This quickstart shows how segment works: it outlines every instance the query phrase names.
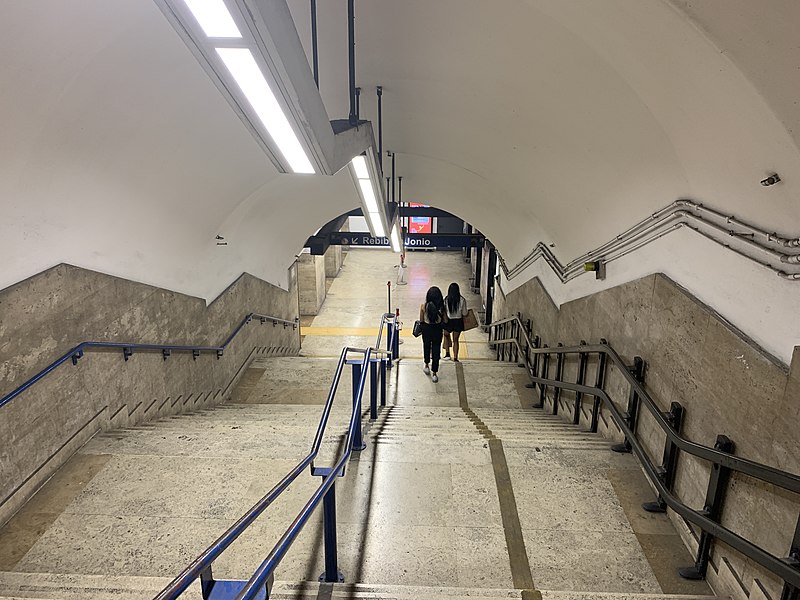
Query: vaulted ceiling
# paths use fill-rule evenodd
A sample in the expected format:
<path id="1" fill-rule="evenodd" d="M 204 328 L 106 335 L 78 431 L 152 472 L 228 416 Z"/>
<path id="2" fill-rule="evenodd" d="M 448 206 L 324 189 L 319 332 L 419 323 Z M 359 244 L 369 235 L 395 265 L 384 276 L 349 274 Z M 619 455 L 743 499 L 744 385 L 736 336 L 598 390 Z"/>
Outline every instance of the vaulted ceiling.
<path id="1" fill-rule="evenodd" d="M 397 153 L 398 172 L 404 177 L 404 199 L 432 204 L 466 218 L 493 240 L 508 262 L 514 264 L 540 240 L 555 244 L 555 252 L 565 261 L 601 243 L 676 198 L 692 198 L 777 231 L 800 231 L 800 46 L 797 42 L 800 4 L 792 0 L 603 0 L 356 0 L 357 78 L 362 90 L 362 118 L 375 119 L 375 85 L 384 86 L 384 147 Z M 0 196 L 4 212 L 2 288 L 62 260 L 213 299 L 242 270 L 285 285 L 286 270 L 308 235 L 324 223 L 360 203 L 349 177 L 279 175 L 151 0 L 14 0 L 0 3 L 0 81 Z M 346 0 L 318 1 L 321 93 L 331 119 L 347 116 L 347 71 Z M 289 0 L 297 30 L 310 56 L 309 1 Z M 785 176 L 782 185 L 763 189 L 758 182 L 774 170 Z M 230 241 L 223 249 L 213 243 L 219 232 Z"/>

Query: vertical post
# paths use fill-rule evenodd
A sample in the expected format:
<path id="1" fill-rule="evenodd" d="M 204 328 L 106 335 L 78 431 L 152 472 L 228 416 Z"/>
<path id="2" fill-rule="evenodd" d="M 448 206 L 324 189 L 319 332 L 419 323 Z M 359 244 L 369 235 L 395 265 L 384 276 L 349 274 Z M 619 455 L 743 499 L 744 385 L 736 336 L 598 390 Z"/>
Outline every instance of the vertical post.
<path id="1" fill-rule="evenodd" d="M 629 394 L 627 409 L 623 416 L 629 429 L 635 433 L 638 414 L 639 402 L 639 397 L 637 392 L 631 386 Z M 644 382 L 645 363 L 641 357 L 634 357 L 634 365 L 627 368 L 632 375 L 639 384 Z M 627 453 L 631 452 L 631 446 L 629 440 L 626 438 L 623 443 L 612 446 L 611 450 L 620 453 Z"/>
<path id="2" fill-rule="evenodd" d="M 361 416 L 361 399 L 358 388 L 360 383 L 362 367 L 361 363 L 355 362 L 352 365 L 352 391 L 354 411 L 357 413 L 356 424 L 354 430 L 354 434 L 352 442 L 352 447 L 353 451 L 362 451 L 366 446 L 362 439 Z"/>
<path id="3" fill-rule="evenodd" d="M 201 596 L 206 600 L 210 597 L 214 586 L 216 582 L 213 577 L 212 566 L 209 565 L 200 572 L 201 590 Z"/>
<path id="4" fill-rule="evenodd" d="M 703 511 L 709 519 L 719 522 L 730 472 L 729 468 L 713 463 L 710 476 L 705 503 Z M 704 579 L 707 569 L 714 537 L 706 531 L 702 531 L 700 538 L 696 560 L 693 566 L 679 569 L 678 573 L 683 578 L 693 580 Z M 715 449 L 727 453 L 733 453 L 735 445 L 726 435 L 717 435 Z"/>
<path id="5" fill-rule="evenodd" d="M 604 389 L 604 385 L 606 373 L 606 368 L 607 356 L 605 352 L 601 352 L 598 357 L 598 363 L 595 383 L 595 387 L 599 389 Z M 593 402 L 592 411 L 592 415 L 590 427 L 590 432 L 595 433 L 598 431 L 599 423 L 599 417 L 601 401 L 600 397 L 595 397 Z M 604 345 L 608 344 L 607 340 L 601 338 L 600 343 Z"/>
<path id="6" fill-rule="evenodd" d="M 387 365 L 387 358 L 383 358 L 380 362 L 381 388 L 380 404 L 382 407 L 386 405 L 387 379 L 386 381 Z"/>
<path id="7" fill-rule="evenodd" d="M 550 353 L 546 353 L 542 356 L 541 365 L 542 365 L 541 372 L 541 378 L 546 379 L 548 378 L 549 370 Z M 540 399 L 539 404 L 534 407 L 539 408 L 544 408 L 545 404 L 547 389 L 547 384 L 540 384 Z M 543 348 L 547 348 L 548 344 L 544 344 Z"/>
<path id="8" fill-rule="evenodd" d="M 391 308 L 391 280 L 390 280 L 388 281 L 387 282 L 387 290 L 388 298 L 387 313 L 391 313 L 392 309 Z"/>
<path id="9" fill-rule="evenodd" d="M 354 0 L 348 0 L 347 4 L 348 16 L 348 47 L 349 69 L 349 94 L 350 98 L 349 117 L 349 123 L 352 127 L 358 125 L 358 119 L 356 107 L 356 92 L 355 51 L 355 29 Z"/>
<path id="10" fill-rule="evenodd" d="M 396 179 L 395 175 L 396 161 L 396 155 L 393 151 L 392 154 L 391 177 L 391 200 L 394 204 L 396 202 L 395 189 L 395 183 Z"/>
<path id="11" fill-rule="evenodd" d="M 677 466 L 677 460 L 679 449 L 668 436 L 665 443 L 663 455 L 662 464 L 658 471 L 658 475 L 663 485 L 671 492 L 674 482 L 675 474 Z M 680 430 L 684 413 L 684 409 L 680 403 L 672 401 L 670 410 L 663 415 L 668 422 L 670 426 L 676 433 L 680 433 Z M 656 501 L 643 503 L 642 507 L 645 511 L 653 513 L 662 513 L 666 512 L 667 505 L 663 498 L 659 495 Z"/>
<path id="12" fill-rule="evenodd" d="M 316 0 L 311 0 L 311 22 L 312 44 L 312 53 L 313 75 L 317 88 L 319 89 L 318 51 L 317 20 Z"/>
<path id="13" fill-rule="evenodd" d="M 370 371 L 370 420 L 373 420 L 377 419 L 377 407 L 378 385 L 378 368 L 377 361 L 371 360 L 369 365 Z"/>
<path id="14" fill-rule="evenodd" d="M 360 119 L 360 101 L 361 89 L 360 87 L 356 87 L 355 92 L 356 90 L 356 116 L 359 121 Z"/>
<path id="15" fill-rule="evenodd" d="M 796 568 L 800 568 L 800 519 L 799 517 L 796 527 L 790 550 L 788 555 L 787 562 Z M 780 600 L 797 600 L 800 595 L 798 592 L 798 588 L 785 582 L 781 594 Z"/>
<path id="16" fill-rule="evenodd" d="M 378 129 L 379 157 L 381 172 L 383 174 L 383 147 L 382 124 L 382 86 L 376 86 L 377 100 L 377 107 Z"/>
<path id="17" fill-rule="evenodd" d="M 395 311 L 395 332 L 393 340 L 392 357 L 395 359 L 399 359 L 400 330 L 399 307 Z"/>
<path id="18" fill-rule="evenodd" d="M 584 352 L 579 352 L 579 366 L 576 381 L 577 385 L 584 385 L 588 362 L 588 353 Z M 573 417 L 573 424 L 579 424 L 582 404 L 583 393 L 576 390 Z M 585 347 L 586 343 L 585 340 L 581 340 L 580 345 Z"/>
<path id="19" fill-rule="evenodd" d="M 529 368 L 534 375 L 538 377 L 540 356 L 538 353 L 533 353 L 532 363 Z M 532 344 L 534 349 L 540 348 L 540 338 L 538 335 L 533 337 Z M 536 383 L 530 383 L 525 386 L 527 388 L 536 388 Z"/>
<path id="20" fill-rule="evenodd" d="M 403 176 L 398 176 L 398 201 L 401 205 L 402 203 L 402 184 Z"/>
<path id="21" fill-rule="evenodd" d="M 562 380 L 564 364 L 564 353 L 557 353 L 557 359 L 555 380 L 560 382 Z M 558 412 L 559 404 L 561 393 L 561 388 L 556 386 L 554 390 L 552 414 L 557 416 Z M 563 347 L 563 344 L 559 342 L 557 347 Z"/>
<path id="22" fill-rule="evenodd" d="M 319 577 L 319 582 L 340 583 L 344 582 L 344 578 L 338 567 L 336 520 L 335 481 L 323 498 L 324 540 L 324 548 L 325 570 Z"/>

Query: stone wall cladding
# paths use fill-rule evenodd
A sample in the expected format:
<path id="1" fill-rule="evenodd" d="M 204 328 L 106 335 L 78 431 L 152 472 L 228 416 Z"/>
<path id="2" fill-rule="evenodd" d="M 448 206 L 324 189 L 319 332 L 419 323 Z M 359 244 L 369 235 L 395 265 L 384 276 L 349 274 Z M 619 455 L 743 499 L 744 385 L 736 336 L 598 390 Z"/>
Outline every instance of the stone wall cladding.
<path id="1" fill-rule="evenodd" d="M 325 277 L 326 261 L 324 256 L 303 253 L 298 257 L 297 266 L 299 297 L 299 306 L 300 314 L 304 316 L 313 316 L 317 315 L 324 301 L 326 294 Z"/>
<path id="2" fill-rule="evenodd" d="M 718 434 L 725 434 L 737 444 L 735 454 L 794 473 L 800 472 L 800 349 L 796 346 L 791 370 L 761 350 L 685 290 L 662 274 L 654 274 L 556 307 L 537 278 L 509 293 L 497 306 L 495 319 L 518 313 L 531 321 L 532 331 L 548 345 L 576 345 L 582 340 L 593 343 L 604 337 L 629 365 L 637 355 L 646 360 L 646 387 L 661 409 L 666 411 L 673 400 L 681 403 L 685 410 L 682 436 L 712 447 Z M 722 524 L 779 556 L 787 555 L 800 511 L 800 497 L 750 478 L 735 476 L 729 483 Z M 777 600 L 783 583 L 723 544 L 715 544 L 708 579 L 717 592 L 744 599 L 754 592 Z M 674 490 L 685 504 L 699 509 L 704 504 L 710 464 L 681 453 Z M 654 464 L 660 465 L 665 437 L 649 415 L 642 414 L 637 430 Z M 605 388 L 621 409 L 625 408 L 629 389 L 620 373 L 608 368 Z M 692 552 L 696 552 L 698 534 L 670 510 L 670 516 Z M 607 410 L 601 410 L 600 433 L 619 442 L 623 437 Z M 574 392 L 562 391 L 559 412 L 566 419 L 573 418 Z M 582 426 L 588 426 L 593 398 L 584 398 L 580 409 Z M 565 379 L 575 381 L 578 360 L 576 356 L 565 363 Z M 586 381 L 593 386 L 596 374 L 596 358 L 590 358 Z M 552 390 L 544 410 L 552 412 Z M 554 374 L 555 364 L 552 360 L 550 374 Z"/>
<path id="3" fill-rule="evenodd" d="M 200 409 L 225 401 L 233 384 L 255 355 L 296 354 L 299 349 L 299 330 L 253 321 L 244 327 L 220 359 L 206 352 L 194 360 L 189 353 L 174 353 L 165 361 L 159 352 L 134 353 L 127 362 L 118 351 L 87 352 L 75 367 L 68 361 L 0 409 L 0 522 L 5 523 L 69 456 L 98 431 L 134 425 L 155 418 Z M 83 340 L 186 345 L 220 345 L 248 313 L 255 312 L 293 320 L 298 314 L 296 275 L 292 273 L 288 292 L 245 273 L 209 306 L 201 299 L 63 264 L 0 292 L 0 389 L 5 395 Z"/>

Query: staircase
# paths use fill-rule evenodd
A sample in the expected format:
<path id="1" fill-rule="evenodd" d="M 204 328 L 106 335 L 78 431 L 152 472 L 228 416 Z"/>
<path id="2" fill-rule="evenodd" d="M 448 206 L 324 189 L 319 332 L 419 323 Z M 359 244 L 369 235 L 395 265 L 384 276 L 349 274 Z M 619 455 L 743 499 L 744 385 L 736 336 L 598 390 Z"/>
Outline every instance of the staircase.
<path id="1" fill-rule="evenodd" d="M 484 361 L 442 364 L 439 384 L 432 384 L 416 362 L 406 361 L 391 372 L 390 394 L 376 421 L 364 425 L 365 450 L 355 456 L 337 487 L 339 565 L 348 584 L 317 584 L 322 567 L 322 516 L 317 512 L 280 566 L 271 598 L 480 598 L 543 598 L 555 600 L 645 600 L 709 598 L 705 583 L 679 589 L 658 570 L 658 559 L 646 553 L 639 541 L 671 526 L 662 515 L 630 517 L 619 481 L 642 476 L 632 456 L 610 453 L 608 441 L 530 408 L 534 397 L 520 385 L 517 366 Z M 72 496 L 45 487 L 10 527 L 28 527 L 28 534 L 10 538 L 7 526 L 0 534 L 0 541 L 29 539 L 24 556 L 0 573 L 0 598 L 82 598 L 144 600 L 153 596 L 307 453 L 336 362 L 326 358 L 258 358 L 234 395 L 235 402 L 209 410 L 99 435 L 85 446 L 64 469 L 74 473 Z M 320 481 L 304 475 L 214 564 L 217 577 L 247 579 Z M 349 411 L 351 380 L 343 376 L 328 431 L 317 464 L 326 464 L 340 451 Z M 537 591 L 519 588 L 527 570 Z M 636 520 L 646 518 L 647 535 L 635 530 Z M 96 465 L 92 476 L 80 477 L 85 464 Z M 201 598 L 198 584 L 184 597 Z"/>

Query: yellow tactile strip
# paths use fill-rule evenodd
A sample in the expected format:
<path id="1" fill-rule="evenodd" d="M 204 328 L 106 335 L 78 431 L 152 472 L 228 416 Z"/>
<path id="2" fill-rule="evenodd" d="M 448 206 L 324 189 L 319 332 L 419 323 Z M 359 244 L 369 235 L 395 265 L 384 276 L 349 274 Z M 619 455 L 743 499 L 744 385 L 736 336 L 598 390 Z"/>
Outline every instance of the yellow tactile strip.
<path id="1" fill-rule="evenodd" d="M 373 338 L 377 338 L 378 332 L 378 328 L 338 327 L 301 327 L 301 336 L 342 337 L 354 336 Z M 467 341 L 462 338 L 460 341 L 460 358 L 465 359 L 470 358 L 468 348 L 470 344 L 476 344 L 485 345 L 486 341 L 474 342 Z M 409 329 L 401 329 L 400 336 L 407 345 L 406 339 L 414 340 L 414 337 Z M 420 340 L 418 357 L 414 352 L 409 356 L 405 354 L 401 347 L 401 355 L 410 358 L 422 358 L 422 353 L 421 342 Z"/>

